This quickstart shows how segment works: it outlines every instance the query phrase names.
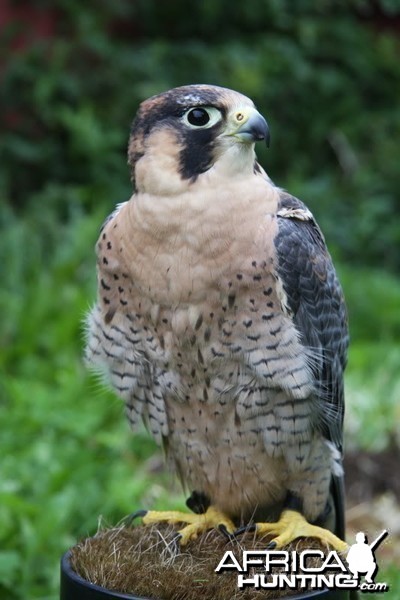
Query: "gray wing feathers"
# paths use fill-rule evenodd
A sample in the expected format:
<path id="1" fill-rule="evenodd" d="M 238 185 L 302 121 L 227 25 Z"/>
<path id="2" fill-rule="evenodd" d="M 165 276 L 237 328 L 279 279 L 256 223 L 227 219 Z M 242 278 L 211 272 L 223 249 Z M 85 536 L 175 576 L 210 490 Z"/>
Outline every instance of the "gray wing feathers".
<path id="1" fill-rule="evenodd" d="M 320 427 L 325 437 L 332 442 L 341 450 L 344 406 L 343 373 L 345 367 L 348 341 L 347 315 L 342 291 L 322 234 L 308 209 L 297 199 L 287 194 L 282 193 L 278 214 L 279 232 L 275 241 L 278 257 L 278 274 L 283 282 L 283 286 L 288 298 L 289 307 L 293 314 L 293 321 L 300 335 L 302 343 L 313 358 L 311 364 L 317 391 L 321 404 L 321 412 Z"/>

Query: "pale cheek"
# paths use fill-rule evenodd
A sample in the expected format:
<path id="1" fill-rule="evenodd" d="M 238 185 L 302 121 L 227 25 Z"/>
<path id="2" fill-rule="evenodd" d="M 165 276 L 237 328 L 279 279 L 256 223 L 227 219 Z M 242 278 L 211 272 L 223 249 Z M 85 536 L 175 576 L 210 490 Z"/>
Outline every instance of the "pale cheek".
<path id="1" fill-rule="evenodd" d="M 188 186 L 188 181 L 183 180 L 179 174 L 176 162 L 173 157 L 165 156 L 143 156 L 137 163 L 135 169 L 135 182 L 137 192 L 163 196 L 164 195 L 173 195 L 181 193 L 187 190 Z"/>
<path id="2" fill-rule="evenodd" d="M 181 193 L 187 190 L 189 182 L 181 177 L 179 170 L 179 158 L 181 147 L 175 133 L 169 130 L 158 130 L 151 134 L 146 142 L 145 154 L 138 160 L 135 166 L 135 179 L 137 191 L 155 195 L 167 196 Z"/>

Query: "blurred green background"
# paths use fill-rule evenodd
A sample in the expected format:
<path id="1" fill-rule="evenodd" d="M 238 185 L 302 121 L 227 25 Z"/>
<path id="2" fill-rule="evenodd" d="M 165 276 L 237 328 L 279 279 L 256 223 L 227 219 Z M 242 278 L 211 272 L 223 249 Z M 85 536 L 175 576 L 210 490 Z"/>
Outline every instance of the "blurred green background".
<path id="1" fill-rule="evenodd" d="M 352 472 L 368 490 L 362 502 L 349 492 L 349 527 L 362 506 L 371 519 L 357 524 L 374 537 L 385 526 L 393 533 L 381 558 L 378 581 L 387 580 L 400 598 L 399 562 L 399 495 L 389 478 L 378 488 L 359 457 L 377 462 L 384 455 L 398 467 L 400 420 L 400 180 L 399 157 L 400 123 L 400 2 L 396 0 L 254 0 L 250 2 L 207 0 L 193 4 L 179 0 L 21 1 L 3 2 L 0 8 L 1 131 L 0 136 L 0 320 L 1 342 L 0 367 L 0 598 L 55 600 L 58 596 L 58 563 L 60 555 L 81 536 L 95 533 L 100 515 L 112 525 L 137 507 L 183 506 L 183 497 L 163 469 L 160 453 L 144 431 L 132 436 L 124 419 L 121 402 L 85 371 L 82 361 L 83 336 L 82 319 L 95 297 L 95 243 L 102 220 L 132 193 L 125 154 L 129 127 L 141 99 L 178 85 L 203 82 L 230 87 L 251 96 L 270 124 L 272 139 L 270 150 L 259 149 L 259 158 L 273 180 L 307 202 L 322 227 L 342 281 L 349 308 L 352 342 L 347 378 L 346 448 L 353 458 Z M 372 521 L 383 505 L 389 502 L 382 521 Z"/>

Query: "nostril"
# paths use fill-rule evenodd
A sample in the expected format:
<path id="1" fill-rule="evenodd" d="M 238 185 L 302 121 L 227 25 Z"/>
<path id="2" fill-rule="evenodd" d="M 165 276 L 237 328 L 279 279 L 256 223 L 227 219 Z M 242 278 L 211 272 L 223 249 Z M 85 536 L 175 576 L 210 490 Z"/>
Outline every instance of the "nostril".
<path id="1" fill-rule="evenodd" d="M 236 120 L 239 122 L 243 121 L 244 117 L 243 113 L 239 112 L 236 115 Z"/>

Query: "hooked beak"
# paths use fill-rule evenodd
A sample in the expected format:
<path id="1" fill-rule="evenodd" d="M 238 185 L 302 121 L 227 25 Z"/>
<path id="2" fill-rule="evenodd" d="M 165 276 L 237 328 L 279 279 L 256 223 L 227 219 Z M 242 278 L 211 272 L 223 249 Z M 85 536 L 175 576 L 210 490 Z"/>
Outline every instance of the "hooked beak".
<path id="1" fill-rule="evenodd" d="M 234 118 L 235 123 L 238 127 L 231 135 L 245 143 L 253 143 L 257 141 L 265 140 L 267 148 L 270 144 L 270 134 L 268 124 L 262 115 L 255 109 L 246 107 L 246 109 L 236 111 Z"/>

